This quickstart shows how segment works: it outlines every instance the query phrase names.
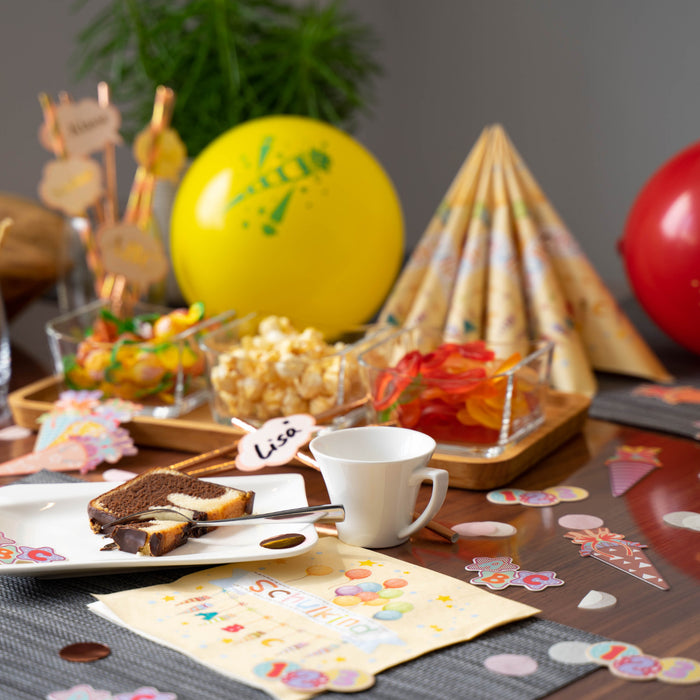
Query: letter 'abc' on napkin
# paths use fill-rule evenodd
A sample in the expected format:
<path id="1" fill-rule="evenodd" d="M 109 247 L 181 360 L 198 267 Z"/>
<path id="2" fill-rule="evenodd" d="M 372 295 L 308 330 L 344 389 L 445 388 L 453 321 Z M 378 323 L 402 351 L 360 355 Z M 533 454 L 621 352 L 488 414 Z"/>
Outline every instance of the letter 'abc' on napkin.
<path id="1" fill-rule="evenodd" d="M 373 674 L 442 647 L 474 638 L 488 630 L 538 613 L 535 608 L 488 593 L 466 582 L 365 549 L 346 545 L 332 537 L 322 537 L 313 550 L 294 558 L 224 565 L 190 574 L 171 583 L 96 596 L 99 602 L 91 605 L 92 610 L 138 633 L 192 657 L 204 665 L 284 700 L 299 699 L 312 695 L 289 687 L 281 680 L 289 671 L 330 671 L 342 667 Z"/>

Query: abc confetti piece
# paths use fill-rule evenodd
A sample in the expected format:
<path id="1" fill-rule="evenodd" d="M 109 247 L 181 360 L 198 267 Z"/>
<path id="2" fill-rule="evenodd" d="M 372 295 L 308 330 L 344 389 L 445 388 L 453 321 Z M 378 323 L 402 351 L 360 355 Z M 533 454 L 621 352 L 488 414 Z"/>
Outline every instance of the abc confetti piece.
<path id="1" fill-rule="evenodd" d="M 555 505 L 561 502 L 573 502 L 583 500 L 589 496 L 589 492 L 580 487 L 561 485 L 539 490 L 507 489 L 499 489 L 488 492 L 486 497 L 489 502 L 500 505 L 524 505 L 534 507 L 545 507 Z"/>
<path id="2" fill-rule="evenodd" d="M 554 571 L 542 571 L 536 572 L 525 570 L 520 570 L 518 565 L 514 564 L 511 557 L 475 557 L 472 563 L 466 566 L 464 570 L 476 571 L 480 574 L 469 581 L 473 584 L 485 586 L 492 590 L 501 590 L 509 586 L 521 586 L 533 591 L 539 591 L 548 587 L 564 585 L 564 581 L 557 578 Z"/>

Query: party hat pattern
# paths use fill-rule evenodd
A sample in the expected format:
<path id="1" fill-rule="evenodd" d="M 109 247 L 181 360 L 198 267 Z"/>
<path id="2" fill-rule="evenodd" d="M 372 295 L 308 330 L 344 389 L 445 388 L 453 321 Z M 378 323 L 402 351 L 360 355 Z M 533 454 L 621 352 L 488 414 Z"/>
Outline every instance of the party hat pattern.
<path id="1" fill-rule="evenodd" d="M 580 556 L 585 557 L 590 556 L 617 569 L 633 576 L 662 590 L 668 590 L 670 587 L 642 550 L 646 545 L 624 539 L 624 535 L 613 533 L 606 527 L 600 527 L 593 529 L 569 531 L 564 536 L 572 540 L 576 544 L 581 545 Z"/>
<path id="2" fill-rule="evenodd" d="M 378 321 L 399 326 L 420 325 L 441 328 L 446 339 L 455 342 L 483 339 L 521 350 L 529 338 L 549 339 L 555 344 L 552 362 L 552 385 L 556 390 L 593 395 L 597 389 L 594 370 L 637 376 L 659 382 L 670 381 L 669 374 L 626 317 L 539 186 L 500 124 L 486 127 L 471 150 L 390 293 Z"/>
<path id="3" fill-rule="evenodd" d="M 605 462 L 609 469 L 611 492 L 614 497 L 622 495 L 649 473 L 662 465 L 657 456 L 661 448 L 638 446 L 622 446 L 617 448 L 616 454 Z"/>

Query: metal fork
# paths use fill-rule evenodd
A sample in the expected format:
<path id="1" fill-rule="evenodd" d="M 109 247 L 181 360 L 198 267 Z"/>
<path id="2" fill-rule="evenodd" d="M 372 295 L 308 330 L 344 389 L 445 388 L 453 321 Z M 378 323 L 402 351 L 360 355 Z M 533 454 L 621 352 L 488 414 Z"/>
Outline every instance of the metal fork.
<path id="1" fill-rule="evenodd" d="M 177 510 L 169 508 L 156 508 L 131 514 L 104 524 L 103 528 L 111 528 L 117 525 L 135 521 L 153 519 L 154 515 L 166 513 L 171 517 L 161 519 L 186 522 L 195 527 L 206 527 L 253 524 L 264 524 L 277 523 L 289 519 L 296 523 L 310 523 L 323 521 L 332 522 L 338 522 L 344 520 L 345 516 L 344 506 L 337 504 L 327 504 L 325 505 L 301 507 L 260 514 L 248 515 L 238 517 L 218 520 L 196 520 Z M 299 516 L 317 516 L 298 520 Z"/>

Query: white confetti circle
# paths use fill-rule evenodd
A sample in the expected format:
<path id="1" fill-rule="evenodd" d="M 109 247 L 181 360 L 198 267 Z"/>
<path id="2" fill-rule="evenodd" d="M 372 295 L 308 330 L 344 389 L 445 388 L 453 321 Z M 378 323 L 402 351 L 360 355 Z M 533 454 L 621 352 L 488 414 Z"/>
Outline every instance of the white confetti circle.
<path id="1" fill-rule="evenodd" d="M 593 529 L 602 526 L 604 522 L 601 518 L 594 516 L 583 514 L 569 514 L 559 518 L 558 523 L 562 528 L 581 529 Z"/>
<path id="2" fill-rule="evenodd" d="M 590 645 L 589 643 L 576 641 L 564 641 L 552 645 L 548 650 L 548 654 L 551 659 L 558 662 L 566 664 L 588 664 L 592 662 L 586 655 L 586 650 Z"/>

